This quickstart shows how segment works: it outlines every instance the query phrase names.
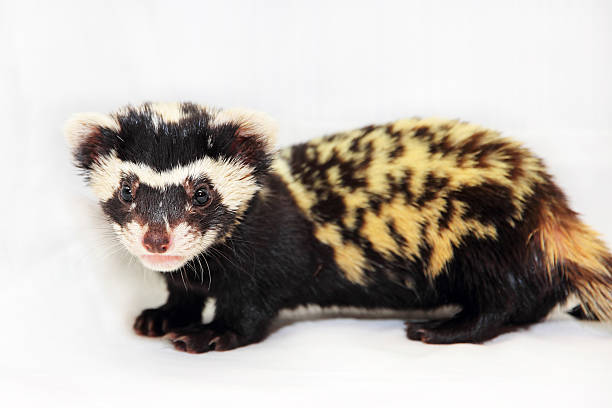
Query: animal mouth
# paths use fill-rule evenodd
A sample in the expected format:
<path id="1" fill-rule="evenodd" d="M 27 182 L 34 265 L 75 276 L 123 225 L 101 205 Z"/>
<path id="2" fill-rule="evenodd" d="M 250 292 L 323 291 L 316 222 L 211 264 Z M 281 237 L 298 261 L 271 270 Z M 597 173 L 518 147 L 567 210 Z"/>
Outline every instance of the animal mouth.
<path id="1" fill-rule="evenodd" d="M 143 264 L 147 267 L 154 270 L 165 271 L 170 271 L 178 268 L 184 264 L 186 258 L 182 256 L 171 255 L 151 254 L 144 254 L 139 256 Z"/>

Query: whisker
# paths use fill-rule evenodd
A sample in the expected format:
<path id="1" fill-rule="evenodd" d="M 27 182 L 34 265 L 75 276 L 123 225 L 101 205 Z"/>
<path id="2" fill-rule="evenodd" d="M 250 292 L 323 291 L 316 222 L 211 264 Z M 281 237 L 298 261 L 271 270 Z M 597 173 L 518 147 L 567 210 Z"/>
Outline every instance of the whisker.
<path id="1" fill-rule="evenodd" d="M 200 276 L 201 278 L 201 283 L 203 286 L 203 278 L 204 280 L 203 271 L 204 273 L 203 269 L 200 259 L 200 255 L 199 255 L 197 256 L 196 257 L 196 258 L 199 264 L 201 272 L 202 272 Z"/>
<path id="2" fill-rule="evenodd" d="M 186 291 L 188 291 L 188 290 L 185 279 L 183 275 L 184 270 L 185 271 L 184 267 L 185 266 L 181 267 L 180 271 L 180 275 L 184 285 Z"/>
<path id="3" fill-rule="evenodd" d="M 207 266 L 209 276 L 208 289 L 209 291 L 211 286 L 212 281 L 212 277 L 211 273 L 210 268 L 207 261 L 205 257 L 203 257 L 204 260 Z"/>

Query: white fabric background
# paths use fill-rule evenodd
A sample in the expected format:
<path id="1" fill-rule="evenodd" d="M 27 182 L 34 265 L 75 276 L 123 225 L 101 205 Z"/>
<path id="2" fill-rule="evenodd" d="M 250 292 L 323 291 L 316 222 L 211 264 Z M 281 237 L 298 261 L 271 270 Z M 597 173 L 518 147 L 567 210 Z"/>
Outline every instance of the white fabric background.
<path id="1" fill-rule="evenodd" d="M 158 278 L 122 256 L 104 236 L 99 209 L 73 168 L 61 132 L 62 122 L 74 111 L 110 111 L 127 102 L 188 100 L 220 106 L 242 106 L 267 111 L 279 121 L 282 146 L 329 132 L 416 115 L 436 115 L 474 121 L 516 136 L 545 159 L 576 210 L 612 244 L 611 180 L 612 126 L 612 3 L 605 1 L 267 1 L 224 1 L 220 2 L 150 1 L 4 1 L 0 2 L 1 227 L 0 240 L 0 406 L 165 406 L 191 402 L 197 406 L 231 405 L 326 406 L 610 406 L 612 402 L 612 330 L 609 325 L 585 323 L 558 316 L 524 331 L 504 335 L 484 345 L 430 346 L 406 340 L 402 321 L 340 319 L 300 322 L 283 327 L 262 343 L 226 353 L 191 355 L 175 352 L 165 341 L 140 338 L 131 333 L 132 318 L 143 308 L 161 304 L 165 294 Z"/>

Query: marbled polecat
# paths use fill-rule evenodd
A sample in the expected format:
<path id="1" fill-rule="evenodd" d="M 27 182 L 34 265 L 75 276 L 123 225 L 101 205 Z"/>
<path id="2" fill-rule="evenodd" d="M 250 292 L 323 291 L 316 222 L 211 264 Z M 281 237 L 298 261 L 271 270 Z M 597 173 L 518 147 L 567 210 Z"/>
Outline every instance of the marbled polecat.
<path id="1" fill-rule="evenodd" d="M 241 110 L 218 110 L 189 103 L 130 105 L 110 115 L 88 113 L 74 116 L 65 127 L 77 166 L 84 172 L 119 240 L 148 268 L 164 272 L 169 294 L 166 305 L 143 311 L 134 324 L 137 333 L 148 336 L 166 335 L 177 349 L 193 353 L 231 349 L 262 340 L 279 310 L 306 305 L 404 309 L 458 305 L 461 311 L 447 319 L 407 324 L 407 337 L 429 343 L 482 342 L 513 329 L 539 321 L 572 293 L 581 301 L 574 315 L 603 320 L 612 319 L 612 258 L 603 241 L 569 209 L 565 195 L 552 181 L 541 160 L 517 143 L 489 130 L 463 122 L 434 119 L 411 119 L 339 133 L 277 151 L 274 146 L 275 127 L 264 114 Z M 204 304 L 215 298 L 214 319 L 205 325 L 200 318 Z"/>

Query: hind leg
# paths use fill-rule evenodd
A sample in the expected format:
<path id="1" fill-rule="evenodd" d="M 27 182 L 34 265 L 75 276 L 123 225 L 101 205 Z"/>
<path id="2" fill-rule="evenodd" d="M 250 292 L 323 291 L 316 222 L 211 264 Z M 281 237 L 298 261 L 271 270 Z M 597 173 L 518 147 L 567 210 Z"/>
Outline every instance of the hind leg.
<path id="1" fill-rule="evenodd" d="M 495 337 L 512 329 L 512 326 L 507 325 L 508 315 L 503 312 L 472 312 L 468 310 L 464 310 L 456 315 L 446 320 L 440 321 L 431 321 L 415 323 L 407 322 L 407 336 L 411 339 L 433 344 L 472 343 L 481 343 Z"/>
<path id="2" fill-rule="evenodd" d="M 498 305 L 494 308 L 466 307 L 456 315 L 446 320 L 441 320 L 413 323 L 407 323 L 407 334 L 410 339 L 433 344 L 470 343 L 481 343 L 504 333 L 535 323 L 544 319 L 557 303 L 564 299 L 564 291 L 562 287 L 548 289 L 533 297 L 528 297 L 524 291 L 522 296 L 509 299 L 501 303 L 510 307 L 506 310 L 502 309 Z"/>

